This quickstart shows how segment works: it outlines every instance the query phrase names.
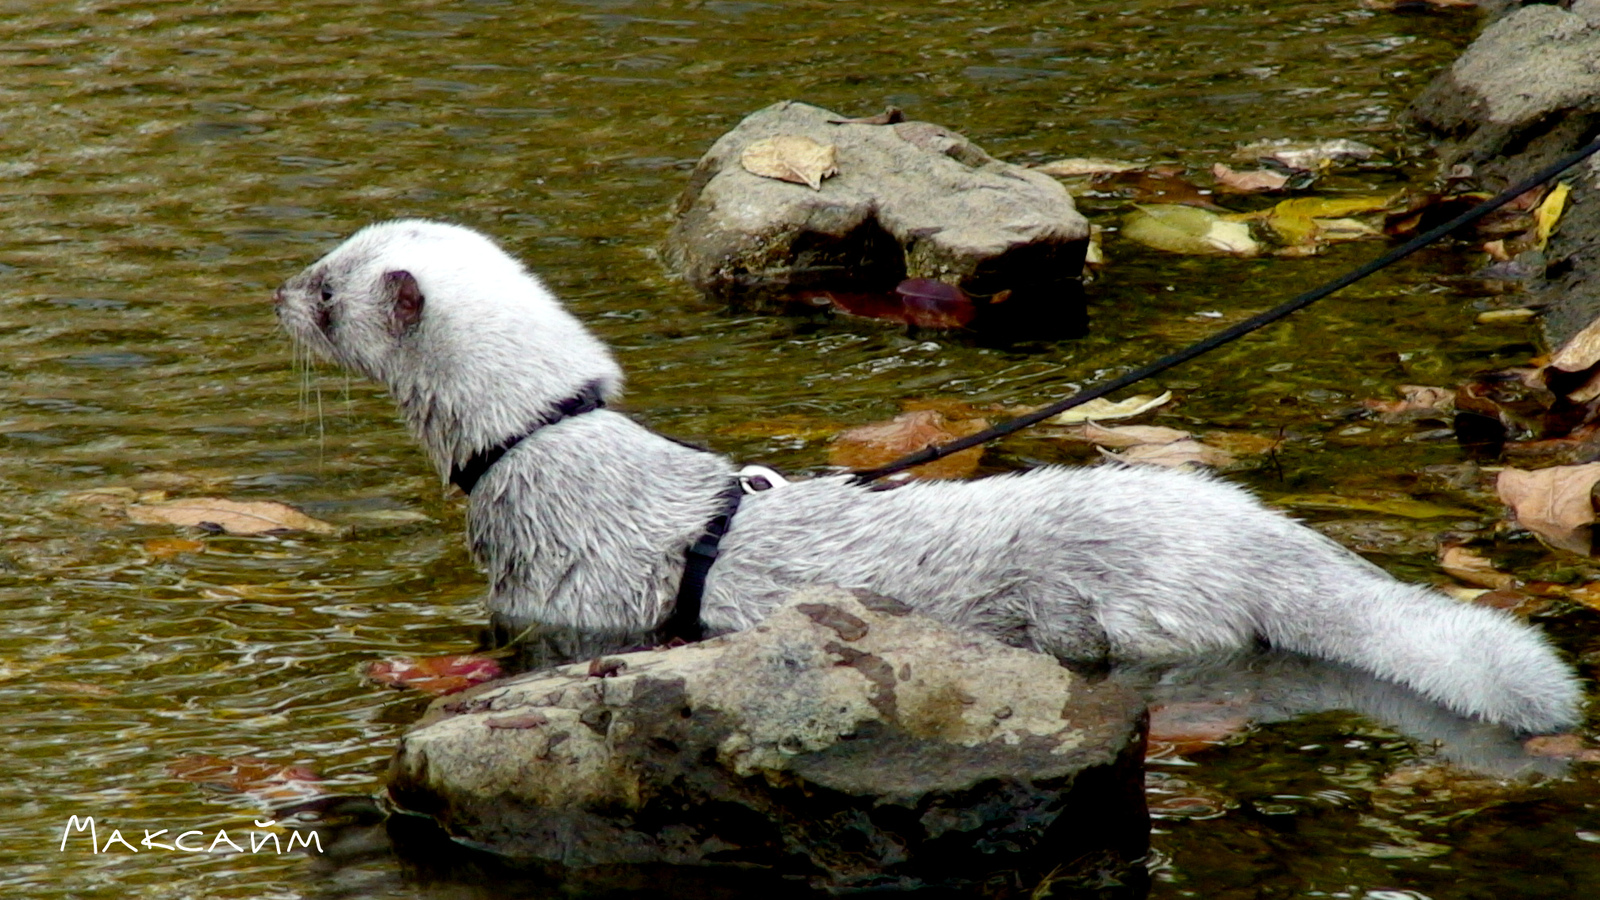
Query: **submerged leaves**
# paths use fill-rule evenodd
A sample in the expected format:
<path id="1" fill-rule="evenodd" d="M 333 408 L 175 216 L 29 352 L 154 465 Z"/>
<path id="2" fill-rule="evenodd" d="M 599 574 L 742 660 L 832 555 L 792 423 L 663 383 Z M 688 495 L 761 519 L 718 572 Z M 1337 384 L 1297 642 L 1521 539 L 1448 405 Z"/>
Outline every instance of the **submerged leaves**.
<path id="1" fill-rule="evenodd" d="M 155 503 L 129 505 L 126 510 L 129 517 L 136 524 L 166 524 L 193 527 L 239 535 L 258 535 L 284 531 L 300 531 L 328 535 L 340 533 L 338 527 L 311 517 L 285 504 L 272 501 L 237 501 L 220 498 L 187 498 Z"/>
<path id="2" fill-rule="evenodd" d="M 1123 236 L 1156 249 L 1183 254 L 1254 256 L 1261 252 L 1261 245 L 1252 238 L 1248 224 L 1228 220 L 1213 212 L 1188 206 L 1167 204 L 1138 206 L 1123 220 Z"/>

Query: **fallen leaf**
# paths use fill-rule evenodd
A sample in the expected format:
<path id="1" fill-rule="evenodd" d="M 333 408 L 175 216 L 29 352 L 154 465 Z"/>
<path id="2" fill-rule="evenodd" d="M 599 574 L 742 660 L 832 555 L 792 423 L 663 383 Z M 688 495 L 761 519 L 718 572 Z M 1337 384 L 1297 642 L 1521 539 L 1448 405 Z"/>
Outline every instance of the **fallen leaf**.
<path id="1" fill-rule="evenodd" d="M 1214 202 L 1213 192 L 1201 188 L 1183 176 L 1184 169 L 1180 166 L 1154 166 L 1143 169 L 1094 176 L 1092 186 L 1096 191 L 1113 193 L 1117 196 L 1144 203 L 1189 206 L 1215 210 L 1223 209 Z"/>
<path id="2" fill-rule="evenodd" d="M 1380 414 L 1385 421 L 1396 421 L 1420 415 L 1444 414 L 1449 412 L 1454 402 L 1456 391 L 1444 388 L 1424 385 L 1398 385 L 1397 389 L 1403 397 L 1398 400 L 1382 400 L 1370 399 L 1361 401 L 1363 406 Z"/>
<path id="3" fill-rule="evenodd" d="M 1167 391 L 1158 396 L 1138 395 L 1119 401 L 1111 401 L 1104 398 L 1097 398 L 1067 410 L 1047 420 L 1046 425 L 1068 425 L 1090 421 L 1106 421 L 1133 417 L 1166 404 L 1172 399 L 1172 391 Z"/>
<path id="4" fill-rule="evenodd" d="M 1104 447 L 1121 448 L 1144 444 L 1167 444 L 1192 438 L 1190 432 L 1159 426 L 1126 426 L 1106 427 L 1090 421 L 1082 425 L 1082 439 Z"/>
<path id="5" fill-rule="evenodd" d="M 1564 759 L 1581 762 L 1600 762 L 1600 748 L 1585 741 L 1581 735 L 1573 733 L 1552 735 L 1541 735 L 1529 738 L 1523 744 L 1525 750 L 1530 756 Z"/>
<path id="6" fill-rule="evenodd" d="M 341 530 L 333 525 L 311 517 L 284 504 L 272 501 L 236 501 L 220 498 L 190 498 L 151 504 L 137 504 L 126 507 L 129 518 L 137 524 L 165 524 L 202 528 L 240 535 L 257 535 L 280 531 L 305 531 L 318 534 L 337 534 Z"/>
<path id="7" fill-rule="evenodd" d="M 1567 373 L 1575 373 L 1585 371 L 1600 363 L 1600 318 L 1597 318 L 1571 337 L 1551 354 L 1547 367 Z"/>
<path id="8" fill-rule="evenodd" d="M 307 766 L 287 765 L 249 757 L 225 758 L 208 755 L 196 755 L 175 760 L 167 765 L 167 770 L 173 777 L 226 790 L 250 795 L 274 805 L 281 805 L 308 800 L 323 794 L 320 776 Z"/>
<path id="9" fill-rule="evenodd" d="M 206 545 L 204 541 L 180 538 L 159 538 L 145 541 L 143 547 L 146 553 L 157 559 L 169 559 L 184 553 L 201 553 L 205 551 Z"/>
<path id="10" fill-rule="evenodd" d="M 498 662 L 490 657 L 467 654 L 419 658 L 402 657 L 371 662 L 363 670 L 367 679 L 383 686 L 413 689 L 436 696 L 448 695 L 499 677 L 504 674 Z"/>
<path id="11" fill-rule="evenodd" d="M 1365 161 L 1378 156 L 1378 150 L 1372 146 L 1346 139 L 1338 139 L 1315 142 L 1298 142 L 1287 139 L 1254 142 L 1239 148 L 1235 154 L 1236 158 L 1251 160 L 1271 160 L 1295 169 L 1310 170 L 1326 167 L 1336 162 Z"/>
<path id="12" fill-rule="evenodd" d="M 1579 586 L 1570 588 L 1562 592 L 1562 595 L 1592 609 L 1600 610 L 1600 582 L 1589 582 Z"/>
<path id="13" fill-rule="evenodd" d="M 902 301 L 905 321 L 909 325 L 937 328 L 959 328 L 967 326 L 976 315 L 976 307 L 971 297 L 958 287 L 934 279 L 917 278 L 904 280 L 893 291 Z"/>
<path id="14" fill-rule="evenodd" d="M 112 697 L 119 696 L 118 692 L 111 688 L 86 682 L 72 681 L 52 681 L 39 683 L 37 687 L 43 690 L 97 697 Z"/>
<path id="15" fill-rule="evenodd" d="M 1447 573 L 1461 581 L 1486 588 L 1499 589 L 1511 587 L 1517 582 L 1511 574 L 1497 570 L 1489 560 L 1462 546 L 1443 546 L 1440 551 L 1440 566 Z"/>
<path id="16" fill-rule="evenodd" d="M 1251 237 L 1248 225 L 1242 222 L 1229 221 L 1210 211 L 1181 205 L 1138 206 L 1124 218 L 1122 232 L 1125 237 L 1156 249 L 1175 253 L 1195 255 L 1230 255 L 1248 257 L 1259 254 L 1262 246 Z"/>
<path id="17" fill-rule="evenodd" d="M 1536 596 L 1517 587 L 1509 586 L 1484 591 L 1471 599 L 1473 604 L 1510 613 L 1523 618 L 1539 613 L 1548 608 L 1554 601 L 1548 597 Z"/>
<path id="18" fill-rule="evenodd" d="M 1504 322 L 1520 323 L 1537 316 L 1539 312 L 1530 308 L 1520 307 L 1506 309 L 1488 310 L 1478 315 L 1475 321 L 1481 324 L 1490 324 Z"/>
<path id="19" fill-rule="evenodd" d="M 1214 163 L 1211 172 L 1220 187 L 1234 192 L 1247 193 L 1274 191 L 1284 189 L 1291 179 L 1289 174 L 1273 170 L 1263 169 L 1251 171 L 1238 171 L 1222 163 Z"/>
<path id="20" fill-rule="evenodd" d="M 1222 701 L 1193 701 L 1159 704 L 1150 706 L 1147 757 L 1164 758 L 1191 753 L 1224 744 L 1246 732 L 1251 722 L 1239 703 Z"/>
<path id="21" fill-rule="evenodd" d="M 1238 221 L 1258 221 L 1270 228 L 1282 243 L 1289 247 L 1310 248 L 1323 243 L 1363 239 L 1381 235 L 1380 230 L 1347 217 L 1384 209 L 1392 201 L 1387 197 L 1369 195 L 1350 197 L 1310 197 L 1285 200 L 1266 210 L 1235 216 Z"/>
<path id="22" fill-rule="evenodd" d="M 1387 514 L 1416 519 L 1443 518 L 1477 519 L 1480 515 L 1474 510 L 1445 506 L 1409 498 L 1394 498 L 1372 499 L 1324 494 L 1302 494 L 1298 495 L 1282 495 L 1272 499 L 1275 504 L 1314 509 L 1354 510 Z"/>
<path id="23" fill-rule="evenodd" d="M 1217 467 L 1231 464 L 1235 459 L 1227 452 L 1192 439 L 1185 439 L 1162 444 L 1143 444 L 1131 446 L 1118 454 L 1104 449 L 1100 451 L 1103 457 L 1120 463 L 1154 465 L 1175 468 L 1191 465 L 1200 465 Z"/>
<path id="24" fill-rule="evenodd" d="M 797 135 L 780 135 L 753 142 L 741 153 L 741 166 L 753 175 L 807 185 L 814 190 L 820 190 L 823 179 L 838 173 L 836 162 L 837 150 L 835 145 L 820 143 L 808 137 Z"/>
<path id="25" fill-rule="evenodd" d="M 1103 249 L 1103 241 L 1104 227 L 1097 225 L 1090 225 L 1090 236 L 1085 254 L 1084 265 L 1091 267 L 1103 266 L 1105 262 L 1105 257 Z"/>
<path id="26" fill-rule="evenodd" d="M 1070 158 L 1045 163 L 1036 167 L 1036 171 L 1053 176 L 1065 178 L 1115 174 L 1139 170 L 1145 168 L 1145 164 L 1128 162 L 1099 158 Z"/>
<path id="27" fill-rule="evenodd" d="M 989 425 L 985 419 L 951 419 L 936 410 L 924 409 L 902 413 L 890 421 L 856 427 L 840 433 L 829 447 L 829 464 L 851 468 L 869 468 L 883 465 L 931 445 L 944 443 L 982 431 Z M 975 471 L 981 459 L 983 446 L 970 448 L 910 470 L 912 475 L 919 478 L 963 478 Z"/>
<path id="28" fill-rule="evenodd" d="M 1238 801 L 1214 789 L 1198 786 L 1168 773 L 1147 770 L 1145 776 L 1145 793 L 1149 816 L 1158 819 L 1187 819 L 1200 820 L 1219 817 L 1226 814 L 1229 809 L 1238 806 Z"/>
<path id="29" fill-rule="evenodd" d="M 1498 496 L 1512 511 L 1517 523 L 1553 546 L 1589 556 L 1593 548 L 1590 526 L 1596 521 L 1592 492 L 1600 477 L 1600 462 L 1574 466 L 1557 466 L 1534 470 L 1506 468 L 1499 473 L 1496 485 Z"/>
<path id="30" fill-rule="evenodd" d="M 1534 249 L 1543 251 L 1563 211 L 1570 189 L 1566 182 L 1559 182 L 1551 190 L 1537 209 L 1535 215 L 1536 224 Z"/>

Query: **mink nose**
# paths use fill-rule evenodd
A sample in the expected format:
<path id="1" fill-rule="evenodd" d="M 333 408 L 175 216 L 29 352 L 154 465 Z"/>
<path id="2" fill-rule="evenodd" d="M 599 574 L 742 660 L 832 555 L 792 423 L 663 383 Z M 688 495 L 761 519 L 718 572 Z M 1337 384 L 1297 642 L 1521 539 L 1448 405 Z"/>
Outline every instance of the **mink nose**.
<path id="1" fill-rule="evenodd" d="M 274 292 L 272 296 L 273 305 L 281 307 L 285 301 L 286 297 L 284 286 L 279 286 Z"/>

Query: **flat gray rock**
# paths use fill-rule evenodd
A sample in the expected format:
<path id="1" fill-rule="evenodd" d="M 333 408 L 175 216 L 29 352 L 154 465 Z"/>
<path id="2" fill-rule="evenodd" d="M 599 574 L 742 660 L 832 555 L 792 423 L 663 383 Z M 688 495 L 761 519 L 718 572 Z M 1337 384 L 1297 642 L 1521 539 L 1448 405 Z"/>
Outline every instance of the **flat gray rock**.
<path id="1" fill-rule="evenodd" d="M 889 292 L 904 279 L 930 279 L 958 286 L 982 306 L 993 302 L 995 314 L 1012 303 L 1023 317 L 1082 319 L 1081 269 L 1090 229 L 1065 189 L 1050 176 L 994 159 L 959 134 L 932 123 L 838 124 L 841 115 L 799 102 L 782 102 L 753 113 L 715 143 L 699 162 L 681 199 L 665 247 L 667 259 L 695 288 L 738 307 L 760 308 L 800 301 L 810 292 Z M 740 158 L 753 143 L 781 136 L 799 136 L 836 148 L 837 174 L 823 180 L 818 188 L 746 172 Z"/>
<path id="2" fill-rule="evenodd" d="M 1113 684 L 1091 684 L 1047 657 L 940 624 L 888 599 L 815 588 L 801 593 L 756 628 L 679 648 L 636 652 L 529 674 L 440 700 L 402 742 L 391 769 L 390 795 L 400 808 L 433 816 L 456 839 L 515 860 L 577 868 L 666 865 L 753 867 L 835 888 L 979 884 L 989 871 L 1036 865 L 1039 873 L 1087 859 L 1096 868 L 1125 866 L 1144 854 L 1148 830 L 1142 790 L 1142 700 Z"/>

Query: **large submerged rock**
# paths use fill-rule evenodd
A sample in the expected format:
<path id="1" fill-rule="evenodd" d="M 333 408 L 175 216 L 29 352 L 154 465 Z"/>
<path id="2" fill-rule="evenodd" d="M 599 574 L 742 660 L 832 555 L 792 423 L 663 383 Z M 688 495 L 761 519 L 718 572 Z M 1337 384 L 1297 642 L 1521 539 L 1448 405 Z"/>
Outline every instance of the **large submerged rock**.
<path id="1" fill-rule="evenodd" d="M 1050 176 L 996 160 L 956 132 L 923 121 L 885 121 L 883 125 L 848 122 L 828 110 L 797 102 L 782 102 L 753 113 L 715 143 L 699 162 L 680 200 L 665 249 L 668 260 L 694 287 L 737 307 L 770 308 L 799 301 L 818 292 L 887 294 L 905 279 L 930 279 L 958 287 L 978 304 L 976 328 L 1011 326 L 1072 332 L 1081 329 L 1083 306 L 1080 277 L 1090 228 L 1065 189 Z M 812 186 L 753 174 L 740 164 L 743 152 L 761 140 L 795 135 L 835 149 L 837 174 Z"/>
<path id="2" fill-rule="evenodd" d="M 1600 0 L 1575 0 L 1568 9 L 1542 4 L 1514 8 L 1490 25 L 1449 69 L 1439 77 L 1413 102 L 1412 119 L 1441 138 L 1439 153 L 1443 170 L 1470 167 L 1472 177 L 1489 189 L 1499 190 L 1531 174 L 1600 134 Z M 1558 345 L 1600 315 L 1600 159 L 1593 157 L 1564 177 L 1573 187 L 1567 210 L 1545 253 L 1544 270 L 1529 284 L 1536 297 L 1550 305 L 1545 320 L 1546 336 Z"/>
<path id="3" fill-rule="evenodd" d="M 1142 788 L 1143 704 L 1136 694 L 1112 684 L 1091 684 L 1050 658 L 942 625 L 886 598 L 819 589 L 801 593 L 756 628 L 693 645 L 610 656 L 491 684 L 436 702 L 428 717 L 405 736 L 392 765 L 389 794 L 399 808 L 431 816 L 458 840 L 515 860 L 568 867 L 683 865 L 762 869 L 833 888 L 977 884 L 997 870 L 1075 875 L 1074 865 L 1101 872 L 1129 867 L 1146 851 L 1148 827 Z"/>

